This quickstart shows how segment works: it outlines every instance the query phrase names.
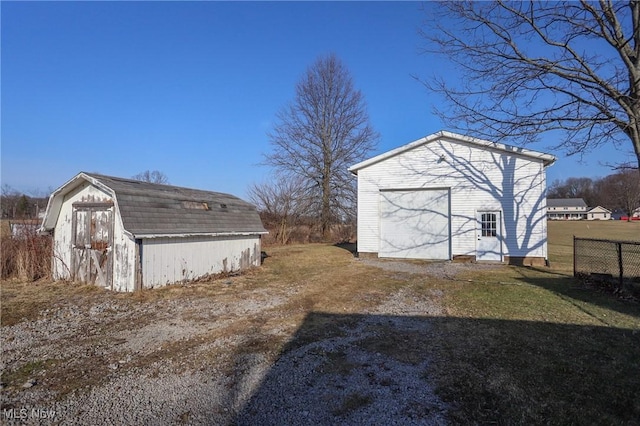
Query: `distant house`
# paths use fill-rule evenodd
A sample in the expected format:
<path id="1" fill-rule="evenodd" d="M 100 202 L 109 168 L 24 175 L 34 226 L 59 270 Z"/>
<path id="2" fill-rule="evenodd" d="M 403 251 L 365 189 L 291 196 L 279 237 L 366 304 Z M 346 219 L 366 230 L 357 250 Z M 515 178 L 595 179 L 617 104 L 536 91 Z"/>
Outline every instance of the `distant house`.
<path id="1" fill-rule="evenodd" d="M 51 194 L 40 232 L 52 233 L 54 241 L 53 268 L 54 279 L 65 279 L 96 284 L 116 291 L 130 291 L 161 286 L 223 272 L 231 272 L 261 264 L 261 235 L 267 233 L 254 206 L 232 195 L 221 193 L 151 183 L 81 172 Z"/>
<path id="2" fill-rule="evenodd" d="M 35 236 L 37 234 L 37 230 L 39 226 L 39 221 L 36 219 L 24 219 L 20 220 L 10 220 L 9 224 L 11 232 L 11 236 L 14 238 L 27 238 L 31 236 Z"/>
<path id="3" fill-rule="evenodd" d="M 609 220 L 613 217 L 611 216 L 612 212 L 604 207 L 598 206 L 591 209 L 587 212 L 587 219 L 590 220 Z"/>
<path id="4" fill-rule="evenodd" d="M 546 168 L 556 161 L 552 155 L 443 131 L 425 137 L 351 166 L 348 170 L 358 178 L 358 251 L 360 255 L 392 258 L 489 261 L 544 265 L 547 258 L 547 234 L 545 211 Z"/>
<path id="5" fill-rule="evenodd" d="M 579 220 L 587 218 L 588 206 L 582 198 L 567 198 L 559 199 L 547 198 L 547 218 L 551 220 Z"/>

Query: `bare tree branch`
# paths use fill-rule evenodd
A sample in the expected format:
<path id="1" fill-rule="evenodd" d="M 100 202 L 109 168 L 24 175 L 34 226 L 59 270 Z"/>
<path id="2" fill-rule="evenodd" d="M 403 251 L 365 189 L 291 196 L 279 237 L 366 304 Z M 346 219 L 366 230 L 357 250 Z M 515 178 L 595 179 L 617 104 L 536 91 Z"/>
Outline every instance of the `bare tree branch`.
<path id="1" fill-rule="evenodd" d="M 492 2 L 442 2 L 421 33 L 427 44 L 425 52 L 435 53 L 454 63 L 462 73 L 462 82 L 458 76 L 422 80 L 429 89 L 444 96 L 447 104 L 436 109 L 436 113 L 456 129 L 493 140 L 514 139 L 521 143 L 536 141 L 542 132 L 551 132 L 560 138 L 556 148 L 564 148 L 569 154 L 582 153 L 600 146 L 632 147 L 640 166 L 640 1 L 614 2 L 609 0 L 570 2 L 510 2 L 500 0 Z"/>
<path id="2" fill-rule="evenodd" d="M 258 184 L 253 184 L 249 187 L 248 194 L 249 199 L 257 208 L 266 226 L 275 231 L 274 240 L 281 244 L 288 244 L 293 230 L 300 222 L 303 217 L 309 210 L 310 201 L 302 178 L 292 179 L 282 177 L 277 177 L 269 182 Z"/>
<path id="3" fill-rule="evenodd" d="M 133 179 L 145 182 L 161 184 L 169 184 L 168 178 L 163 172 L 155 170 L 153 171 L 146 170 L 146 171 L 140 173 L 132 177 Z"/>
<path id="4" fill-rule="evenodd" d="M 602 203 L 612 209 L 619 209 L 625 212 L 630 219 L 633 214 L 634 210 L 640 207 L 640 179 L 638 179 L 638 170 L 630 168 L 605 177 L 596 183 L 601 195 Z"/>

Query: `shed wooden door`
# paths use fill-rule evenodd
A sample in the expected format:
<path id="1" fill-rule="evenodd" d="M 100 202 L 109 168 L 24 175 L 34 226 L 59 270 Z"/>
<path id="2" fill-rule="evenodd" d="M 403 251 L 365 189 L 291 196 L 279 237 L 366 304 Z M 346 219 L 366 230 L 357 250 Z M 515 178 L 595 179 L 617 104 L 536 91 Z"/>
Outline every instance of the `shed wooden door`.
<path id="1" fill-rule="evenodd" d="M 108 288 L 112 288 L 112 267 L 113 215 L 113 204 L 98 204 L 74 203 L 73 207 L 72 238 L 72 263 L 71 267 L 73 280 L 99 285 Z"/>

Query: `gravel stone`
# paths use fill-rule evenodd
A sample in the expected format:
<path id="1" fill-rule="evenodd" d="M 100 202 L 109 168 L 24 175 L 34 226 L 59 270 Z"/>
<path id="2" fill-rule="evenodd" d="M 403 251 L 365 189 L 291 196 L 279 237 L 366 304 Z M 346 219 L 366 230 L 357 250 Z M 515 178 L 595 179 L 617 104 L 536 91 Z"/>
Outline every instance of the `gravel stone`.
<path id="1" fill-rule="evenodd" d="M 359 261 L 367 265 L 377 267 L 387 271 L 414 274 L 419 274 L 441 279 L 454 279 L 460 272 L 484 269 L 495 269 L 496 265 L 488 263 L 465 263 L 446 261 L 439 261 L 419 263 L 407 262 L 399 260 L 392 260 L 366 257 L 368 258 L 358 258 Z"/>
<path id="2" fill-rule="evenodd" d="M 337 333 L 308 342 L 282 323 L 269 329 L 261 317 L 282 318 L 273 309 L 285 305 L 305 287 L 303 277 L 300 284 L 287 289 L 259 288 L 250 290 L 232 302 L 221 303 L 212 298 L 185 297 L 154 302 L 131 302 L 124 298 L 84 305 L 69 303 L 44 310 L 37 319 L 3 327 L 0 339 L 2 350 L 1 368 L 4 375 L 41 361 L 54 364 L 43 368 L 67 368 L 79 379 L 87 380 L 85 385 L 65 394 L 48 385 L 45 371 L 38 372 L 20 388 L 4 386 L 0 395 L 3 409 L 27 410 L 26 418 L 1 417 L 4 424 L 137 425 L 203 424 L 210 425 L 339 425 L 356 424 L 445 425 L 447 406 L 437 396 L 427 373 L 431 362 L 427 357 L 415 363 L 402 361 L 379 350 L 367 349 L 365 342 L 381 338 L 380 329 L 401 333 L 417 333 L 428 336 L 431 326 L 428 317 L 443 314 L 439 301 L 443 294 L 437 290 L 419 293 L 406 286 L 367 311 L 350 316 Z M 423 274 L 427 276 L 452 277 L 471 266 L 449 263 L 419 264 L 363 259 L 354 259 L 398 274 Z M 261 339 L 277 339 L 290 341 L 283 354 L 260 349 Z M 211 333 L 234 328 L 238 331 L 212 340 Z M 178 357 L 165 358 L 165 352 L 186 345 Z M 251 319 L 249 328 L 238 328 L 237 324 L 246 324 Z M 53 414 L 45 419 L 40 413 Z"/>

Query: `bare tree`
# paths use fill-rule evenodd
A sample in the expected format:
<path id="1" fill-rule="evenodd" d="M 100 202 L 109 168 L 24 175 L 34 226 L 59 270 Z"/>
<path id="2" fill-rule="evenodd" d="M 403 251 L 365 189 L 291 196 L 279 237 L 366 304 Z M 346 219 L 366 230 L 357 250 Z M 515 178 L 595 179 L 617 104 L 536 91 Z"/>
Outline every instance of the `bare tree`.
<path id="1" fill-rule="evenodd" d="M 2 218 L 14 218 L 16 215 L 16 211 L 19 199 L 21 194 L 13 188 L 6 184 L 2 184 L 1 191 L 0 201 L 2 213 Z"/>
<path id="2" fill-rule="evenodd" d="M 632 147 L 640 166 L 640 1 L 621 2 L 580 0 L 568 2 L 443 2 L 440 7 L 442 15 L 432 14 L 422 34 L 428 42 L 426 52 L 434 52 L 454 62 L 462 72 L 462 77 L 453 75 L 424 82 L 428 87 L 444 96 L 450 109 L 442 108 L 436 111 L 452 126 L 494 140 L 513 137 L 524 143 L 536 140 L 540 133 L 550 131 L 568 153 L 581 153 L 600 146 Z"/>
<path id="3" fill-rule="evenodd" d="M 269 137 L 274 152 L 266 155 L 266 164 L 273 166 L 277 172 L 284 176 L 297 176 L 303 180 L 306 194 L 310 196 L 312 211 L 319 213 L 319 220 L 323 238 L 328 239 L 331 222 L 348 217 L 352 217 L 356 202 L 355 180 L 348 173 L 349 166 L 362 160 L 375 148 L 378 136 L 370 124 L 363 95 L 355 89 L 349 71 L 334 54 L 319 58 L 308 70 L 298 83 L 294 100 L 277 114 L 277 122 Z"/>
<path id="4" fill-rule="evenodd" d="M 555 180 L 550 186 L 547 192 L 547 198 L 582 198 L 588 206 L 595 206 L 594 202 L 597 197 L 595 190 L 595 182 L 591 178 L 585 177 L 571 177 L 563 181 Z"/>
<path id="5" fill-rule="evenodd" d="M 146 182 L 161 184 L 169 184 L 168 178 L 163 172 L 155 170 L 151 171 L 147 170 L 132 177 L 133 179 Z"/>
<path id="6" fill-rule="evenodd" d="M 286 244 L 289 242 L 293 229 L 299 222 L 309 209 L 308 198 L 306 194 L 304 182 L 300 178 L 296 179 L 290 179 L 283 177 L 276 177 L 274 180 L 259 184 L 254 184 L 249 187 L 248 194 L 249 199 L 257 208 L 261 215 L 266 226 L 274 231 L 274 237 L 275 241 L 281 244 Z"/>
<path id="7" fill-rule="evenodd" d="M 640 181 L 637 170 L 628 169 L 608 176 L 602 179 L 599 183 L 605 202 L 611 209 L 620 209 L 627 213 L 630 221 L 634 210 L 640 207 Z"/>

